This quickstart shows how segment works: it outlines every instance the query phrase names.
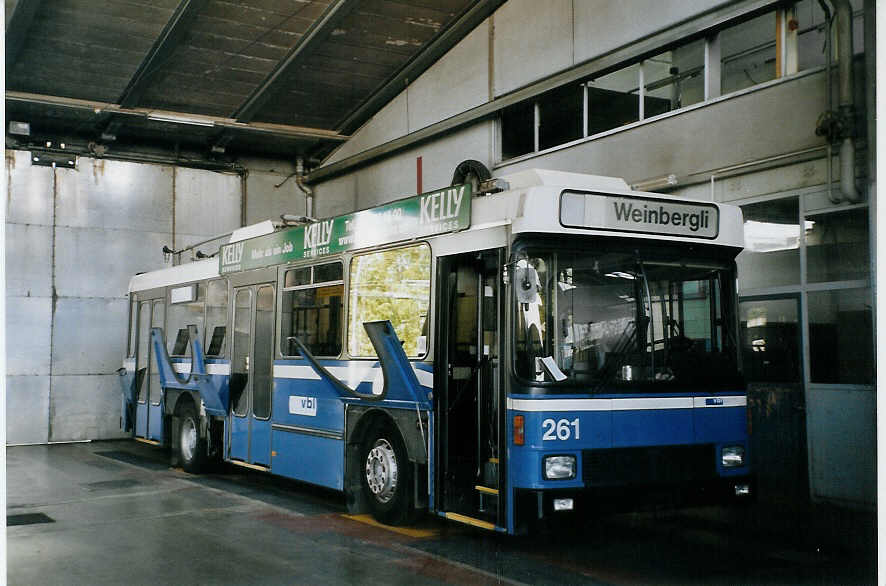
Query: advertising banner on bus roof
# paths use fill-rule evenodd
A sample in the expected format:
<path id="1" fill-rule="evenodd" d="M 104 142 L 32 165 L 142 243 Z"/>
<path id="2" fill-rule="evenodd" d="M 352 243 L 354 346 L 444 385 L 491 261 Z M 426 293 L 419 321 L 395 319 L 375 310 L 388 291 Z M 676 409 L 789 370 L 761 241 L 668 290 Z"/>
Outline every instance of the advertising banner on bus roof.
<path id="1" fill-rule="evenodd" d="M 462 230 L 470 227 L 472 193 L 470 184 L 463 184 L 421 194 L 372 208 L 238 242 L 221 245 L 219 253 L 219 273 L 223 274 L 260 268 L 306 258 L 314 258 L 342 252 Z"/>

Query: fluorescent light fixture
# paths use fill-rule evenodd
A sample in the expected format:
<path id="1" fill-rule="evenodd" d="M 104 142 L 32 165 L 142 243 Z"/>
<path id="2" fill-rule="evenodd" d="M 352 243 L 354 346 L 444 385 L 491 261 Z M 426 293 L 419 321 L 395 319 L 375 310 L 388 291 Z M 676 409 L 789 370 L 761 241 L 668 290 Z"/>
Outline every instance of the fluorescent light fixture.
<path id="1" fill-rule="evenodd" d="M 28 122 L 14 121 L 9 121 L 9 133 L 14 135 L 29 136 L 30 134 L 30 125 Z"/>
<path id="2" fill-rule="evenodd" d="M 147 115 L 147 119 L 153 121 L 208 127 L 214 126 L 214 122 L 210 119 L 189 117 L 172 113 L 164 113 L 152 112 Z"/>

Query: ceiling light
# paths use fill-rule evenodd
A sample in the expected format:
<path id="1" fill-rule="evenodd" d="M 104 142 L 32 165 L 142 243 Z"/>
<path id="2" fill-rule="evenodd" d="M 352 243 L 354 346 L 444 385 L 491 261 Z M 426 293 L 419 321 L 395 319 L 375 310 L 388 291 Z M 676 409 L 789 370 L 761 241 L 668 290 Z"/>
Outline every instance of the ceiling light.
<path id="1" fill-rule="evenodd" d="M 212 120 L 204 118 L 196 118 L 169 113 L 160 113 L 152 112 L 147 115 L 147 119 L 154 121 L 198 126 L 207 127 L 211 127 L 215 124 Z"/>
<path id="2" fill-rule="evenodd" d="M 30 125 L 28 122 L 14 121 L 9 121 L 9 133 L 15 135 L 30 136 Z"/>

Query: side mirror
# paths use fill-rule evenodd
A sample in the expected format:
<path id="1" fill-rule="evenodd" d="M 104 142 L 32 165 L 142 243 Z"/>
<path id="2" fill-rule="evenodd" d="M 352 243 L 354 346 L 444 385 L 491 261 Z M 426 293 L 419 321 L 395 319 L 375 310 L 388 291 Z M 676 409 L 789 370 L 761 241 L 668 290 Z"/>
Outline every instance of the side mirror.
<path id="1" fill-rule="evenodd" d="M 521 267 L 514 270 L 514 286 L 518 302 L 523 303 L 536 303 L 538 298 L 537 289 L 538 277 L 537 272 L 534 267 Z"/>

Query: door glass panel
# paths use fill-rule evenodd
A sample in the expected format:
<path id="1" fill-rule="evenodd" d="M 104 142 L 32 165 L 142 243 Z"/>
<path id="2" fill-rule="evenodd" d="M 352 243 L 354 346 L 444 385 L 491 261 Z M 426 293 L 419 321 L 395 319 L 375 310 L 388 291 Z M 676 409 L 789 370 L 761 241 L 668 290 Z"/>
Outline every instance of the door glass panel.
<path id="1" fill-rule="evenodd" d="M 251 348 L 250 327 L 251 290 L 245 289 L 236 291 L 233 324 L 232 374 L 230 384 L 230 388 L 234 414 L 238 416 L 245 416 L 248 409 L 248 394 L 246 390 L 249 377 Z"/>
<path id="2" fill-rule="evenodd" d="M 137 363 L 138 398 L 138 402 L 143 403 L 146 401 L 146 396 L 148 388 L 145 374 L 149 358 L 150 324 L 150 302 L 146 301 L 140 304 L 139 323 L 139 329 L 138 333 L 139 337 Z"/>
<path id="3" fill-rule="evenodd" d="M 796 298 L 744 301 L 740 303 L 740 327 L 742 339 L 743 364 L 746 380 L 756 382 L 800 382 L 801 375 L 799 336 L 798 304 Z"/>
<path id="4" fill-rule="evenodd" d="M 256 418 L 265 419 L 269 417 L 271 409 L 271 396 L 273 357 L 274 314 L 274 288 L 270 286 L 263 286 L 258 289 L 256 299 L 255 338 L 255 346 L 253 372 L 253 413 Z"/>
<path id="5" fill-rule="evenodd" d="M 151 380 L 150 387 L 150 392 L 151 404 L 155 405 L 159 405 L 161 397 L 161 390 L 156 358 L 152 355 L 150 362 L 150 376 Z M 161 301 L 155 301 L 153 305 L 152 327 L 162 328 L 164 325 L 164 303 Z"/>

